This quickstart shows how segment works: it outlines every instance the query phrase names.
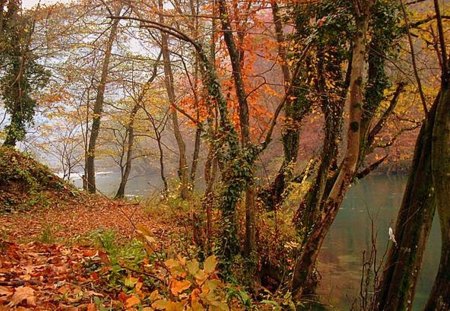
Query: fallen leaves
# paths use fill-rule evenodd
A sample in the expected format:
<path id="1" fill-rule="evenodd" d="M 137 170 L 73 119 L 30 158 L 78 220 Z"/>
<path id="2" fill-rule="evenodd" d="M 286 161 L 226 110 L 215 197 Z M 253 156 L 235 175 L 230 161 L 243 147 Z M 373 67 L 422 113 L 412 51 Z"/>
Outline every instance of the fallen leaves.
<path id="1" fill-rule="evenodd" d="M 14 307 L 23 304 L 26 306 L 32 306 L 32 307 L 36 306 L 36 300 L 35 291 L 33 288 L 26 286 L 21 286 L 17 288 L 16 288 L 14 293 L 11 298 L 11 300 L 8 305 L 10 307 Z"/>
<path id="2" fill-rule="evenodd" d="M 126 300 L 125 304 L 125 308 L 128 309 L 133 307 L 139 304 L 140 303 L 140 299 L 134 295 L 130 297 Z"/>
<path id="3" fill-rule="evenodd" d="M 86 306 L 91 303 L 94 297 L 103 297 L 104 294 L 93 291 L 92 287 L 97 281 L 91 278 L 85 267 L 86 262 L 95 260 L 101 263 L 101 257 L 85 257 L 84 254 L 91 253 L 92 249 L 80 247 L 71 248 L 58 245 L 48 245 L 40 243 L 17 244 L 9 242 L 2 242 L 3 247 L 0 253 L 0 310 L 27 310 L 32 307 L 37 310 L 56 310 L 64 308 Z"/>

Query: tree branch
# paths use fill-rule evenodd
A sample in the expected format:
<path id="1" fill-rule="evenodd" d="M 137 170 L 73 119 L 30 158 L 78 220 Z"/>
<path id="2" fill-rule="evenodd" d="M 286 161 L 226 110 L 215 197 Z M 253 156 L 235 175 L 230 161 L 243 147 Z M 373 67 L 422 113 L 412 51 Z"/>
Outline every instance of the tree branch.
<path id="1" fill-rule="evenodd" d="M 448 68 L 449 64 L 447 62 L 447 54 L 446 50 L 445 37 L 442 22 L 442 18 L 439 5 L 438 0 L 434 0 L 434 5 L 436 14 L 439 39 L 440 44 L 441 48 L 442 60 L 442 82 L 445 83 L 447 82 L 449 75 Z"/>
<path id="2" fill-rule="evenodd" d="M 355 177 L 357 178 L 355 179 L 361 179 L 365 177 L 377 168 L 387 159 L 388 155 L 385 155 L 384 157 L 376 161 L 367 167 L 363 170 L 357 173 Z"/>
<path id="3" fill-rule="evenodd" d="M 373 127 L 368 136 L 368 142 L 369 148 L 373 144 L 376 135 L 380 132 L 384 125 L 387 120 L 394 110 L 398 102 L 399 97 L 402 91 L 403 91 L 406 84 L 402 82 L 398 84 L 393 96 L 393 97 L 390 102 L 389 106 L 378 121 L 374 127 Z"/>
<path id="4" fill-rule="evenodd" d="M 411 57 L 413 69 L 417 84 L 417 86 L 420 96 L 423 108 L 425 115 L 429 114 L 428 113 L 425 96 L 423 90 L 420 78 L 418 72 L 415 54 L 415 51 L 411 35 L 409 31 L 410 28 L 407 14 L 403 0 L 400 0 L 401 7 L 404 17 L 405 24 L 406 26 L 408 39 L 410 47 L 411 53 Z"/>

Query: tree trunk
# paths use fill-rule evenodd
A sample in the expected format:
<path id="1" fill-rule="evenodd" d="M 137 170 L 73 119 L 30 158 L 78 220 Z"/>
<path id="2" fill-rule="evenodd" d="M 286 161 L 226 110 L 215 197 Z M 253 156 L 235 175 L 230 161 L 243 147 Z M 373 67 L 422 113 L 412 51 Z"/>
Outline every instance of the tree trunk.
<path id="1" fill-rule="evenodd" d="M 160 125 L 157 125 L 155 120 L 149 111 L 144 107 L 143 108 L 143 109 L 147 116 L 150 122 L 155 135 L 155 138 L 157 142 L 159 154 L 160 173 L 161 179 L 163 182 L 164 189 L 163 191 L 163 195 L 166 196 L 168 192 L 168 183 L 165 174 L 164 153 L 162 141 L 162 137 L 161 133 L 164 129 L 164 125 L 163 125 L 166 121 L 167 120 L 162 120 Z M 162 126 L 162 130 L 159 129 L 160 126 Z"/>
<path id="2" fill-rule="evenodd" d="M 177 112 L 174 107 L 176 103 L 175 96 L 173 72 L 171 67 L 170 54 L 168 43 L 168 35 L 162 31 L 161 34 L 161 44 L 164 66 L 165 84 L 171 110 L 170 115 L 174 132 L 175 139 L 178 147 L 179 155 L 178 175 L 180 180 L 180 197 L 184 200 L 190 198 L 189 181 L 189 171 L 186 154 L 186 146 L 180 129 Z M 160 10 L 163 10 L 163 4 L 162 0 L 159 0 L 159 6 Z M 164 19 L 161 13 L 158 20 L 162 23 L 164 23 Z"/>
<path id="3" fill-rule="evenodd" d="M 325 201 L 323 210 L 317 222 L 308 235 L 300 250 L 300 254 L 295 264 L 291 285 L 291 289 L 294 299 L 299 301 L 304 294 L 308 294 L 315 285 L 314 276 L 314 271 L 317 258 L 324 239 L 337 214 L 339 208 L 343 200 L 345 193 L 351 182 L 356 171 L 359 156 L 360 146 L 360 136 L 363 96 L 362 89 L 363 75 L 366 51 L 366 41 L 369 19 L 369 14 L 373 1 L 365 1 L 363 6 L 364 12 L 357 12 L 356 17 L 356 31 L 353 48 L 351 68 L 349 108 L 349 122 L 347 134 L 347 146 L 346 153 L 337 176 Z"/>
<path id="4" fill-rule="evenodd" d="M 121 179 L 118 190 L 115 196 L 116 199 L 120 198 L 124 198 L 125 193 L 125 189 L 131 170 L 132 166 L 132 162 L 134 143 L 134 124 L 136 115 L 139 109 L 139 105 L 135 105 L 132 110 L 130 114 L 130 119 L 127 128 L 127 146 L 126 159 L 125 168 L 123 173 Z"/>
<path id="5" fill-rule="evenodd" d="M 190 174 L 190 182 L 192 186 L 192 189 L 194 189 L 195 182 L 198 164 L 199 163 L 199 159 L 201 143 L 201 136 L 202 130 L 199 128 L 197 128 L 195 133 L 194 148 L 192 159 L 191 169 Z"/>
<path id="6" fill-rule="evenodd" d="M 425 310 L 450 310 L 450 204 L 450 121 L 450 81 L 450 73 L 444 72 L 440 99 L 437 107 L 436 118 L 433 130 L 432 159 L 432 167 L 433 183 L 435 191 L 437 209 L 440 221 L 442 240 L 441 257 L 437 276 Z"/>
<path id="7" fill-rule="evenodd" d="M 226 2 L 223 0 L 218 0 L 220 17 L 224 38 L 230 58 L 233 74 L 234 84 L 239 105 L 239 120 L 242 149 L 246 150 L 251 148 L 250 133 L 249 108 L 243 78 L 242 68 L 243 64 L 242 53 L 240 53 L 234 39 L 230 20 Z M 249 256 L 254 253 L 255 219 L 255 193 L 254 186 L 252 182 L 254 172 L 253 171 L 254 160 L 253 155 L 249 157 L 242 154 L 240 156 L 245 163 L 239 167 L 235 167 L 231 169 L 244 171 L 242 172 L 234 172 L 230 175 L 241 179 L 240 183 L 231 179 L 228 182 L 240 185 L 242 188 L 237 192 L 228 194 L 235 196 L 233 206 L 235 210 L 239 194 L 245 189 L 246 195 L 245 207 L 246 211 L 246 228 L 244 254 Z M 231 230 L 236 230 L 234 223 Z M 234 218 L 232 221 L 235 222 Z"/>
<path id="8" fill-rule="evenodd" d="M 102 70 L 99 85 L 98 83 L 96 99 L 94 104 L 92 126 L 88 146 L 86 162 L 86 173 L 87 187 L 89 192 L 94 193 L 96 192 L 95 170 L 95 156 L 97 140 L 99 135 L 100 129 L 101 118 L 103 111 L 105 89 L 109 72 L 109 67 L 112 51 L 113 44 L 116 38 L 119 21 L 119 19 L 113 19 L 109 36 L 105 49 L 105 53 L 102 66 Z M 122 8 L 120 5 L 115 15 L 118 16 Z"/>
<path id="9" fill-rule="evenodd" d="M 391 244 L 380 282 L 377 286 L 377 290 L 374 302 L 374 310 L 411 310 L 418 276 L 421 266 L 423 254 L 432 224 L 435 208 L 435 202 L 431 171 L 431 156 L 432 132 L 435 119 L 437 98 L 434 104 L 423 124 L 417 140 L 413 161 L 403 199 L 398 215 L 395 230 L 395 237 L 397 245 Z"/>
<path id="10" fill-rule="evenodd" d="M 206 186 L 205 192 L 202 203 L 203 208 L 206 214 L 206 234 L 207 238 L 206 247 L 206 252 L 209 256 L 212 252 L 212 243 L 213 239 L 212 220 L 212 209 L 214 202 L 214 195 L 213 188 L 216 177 L 217 171 L 217 160 L 215 156 L 215 151 L 212 144 L 210 146 L 205 164 L 204 175 Z"/>
<path id="11" fill-rule="evenodd" d="M 284 89 L 286 94 L 291 89 L 295 90 L 292 95 L 287 98 L 284 108 L 285 119 L 282 131 L 282 139 L 284 156 L 282 164 L 270 186 L 261 193 L 264 199 L 266 207 L 271 210 L 276 209 L 284 200 L 286 188 L 292 177 L 293 173 L 294 165 L 297 161 L 299 147 L 300 131 L 300 122 L 309 110 L 311 103 L 306 97 L 306 83 L 302 82 L 305 77 L 293 77 L 289 69 L 287 51 L 285 45 L 285 37 L 283 33 L 283 25 L 277 2 L 272 0 L 271 2 L 273 19 L 275 28 L 275 33 L 278 46 L 278 54 L 281 64 L 280 66 L 283 74 Z"/>

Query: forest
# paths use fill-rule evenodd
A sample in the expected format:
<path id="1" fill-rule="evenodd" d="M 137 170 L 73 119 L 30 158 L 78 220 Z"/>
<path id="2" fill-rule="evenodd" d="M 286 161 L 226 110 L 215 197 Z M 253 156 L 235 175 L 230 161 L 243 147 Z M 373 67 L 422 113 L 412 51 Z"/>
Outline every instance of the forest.
<path id="1" fill-rule="evenodd" d="M 0 310 L 350 310 L 379 311 L 402 310 L 450 311 L 450 2 L 443 0 L 0 0 Z"/>

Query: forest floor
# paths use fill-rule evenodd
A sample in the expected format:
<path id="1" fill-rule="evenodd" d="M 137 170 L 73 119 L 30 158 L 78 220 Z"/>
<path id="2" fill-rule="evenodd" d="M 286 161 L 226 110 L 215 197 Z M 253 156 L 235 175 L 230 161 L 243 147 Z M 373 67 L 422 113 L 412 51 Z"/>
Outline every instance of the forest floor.
<path id="1" fill-rule="evenodd" d="M 103 310 L 104 302 L 108 301 L 110 305 L 108 309 L 123 309 L 132 310 L 140 302 L 134 296 L 124 292 L 111 290 L 100 275 L 103 270 L 111 269 L 110 261 L 103 248 L 94 243 L 96 232 L 114 232 L 114 243 L 126 243 L 136 236 L 136 225 L 144 226 L 160 241 L 167 241 L 167 231 L 172 229 L 168 224 L 155 222 L 139 204 L 94 197 L 88 201 L 84 200 L 78 204 L 73 203 L 69 206 L 54 206 L 10 213 L 0 214 L 0 310 Z"/>
<path id="2" fill-rule="evenodd" d="M 170 311 L 187 310 L 245 310 L 251 305 L 251 299 L 242 287 L 224 282 L 218 276 L 217 259 L 214 255 L 204 258 L 200 240 L 194 240 L 192 209 L 200 203 L 194 200 L 182 201 L 170 195 L 163 201 L 158 198 L 144 202 L 113 200 L 101 195 L 91 195 L 81 191 L 53 174 L 49 168 L 37 162 L 30 156 L 9 148 L 0 147 L 0 310 L 86 310 L 90 311 L 123 310 L 135 311 L 164 310 Z"/>

